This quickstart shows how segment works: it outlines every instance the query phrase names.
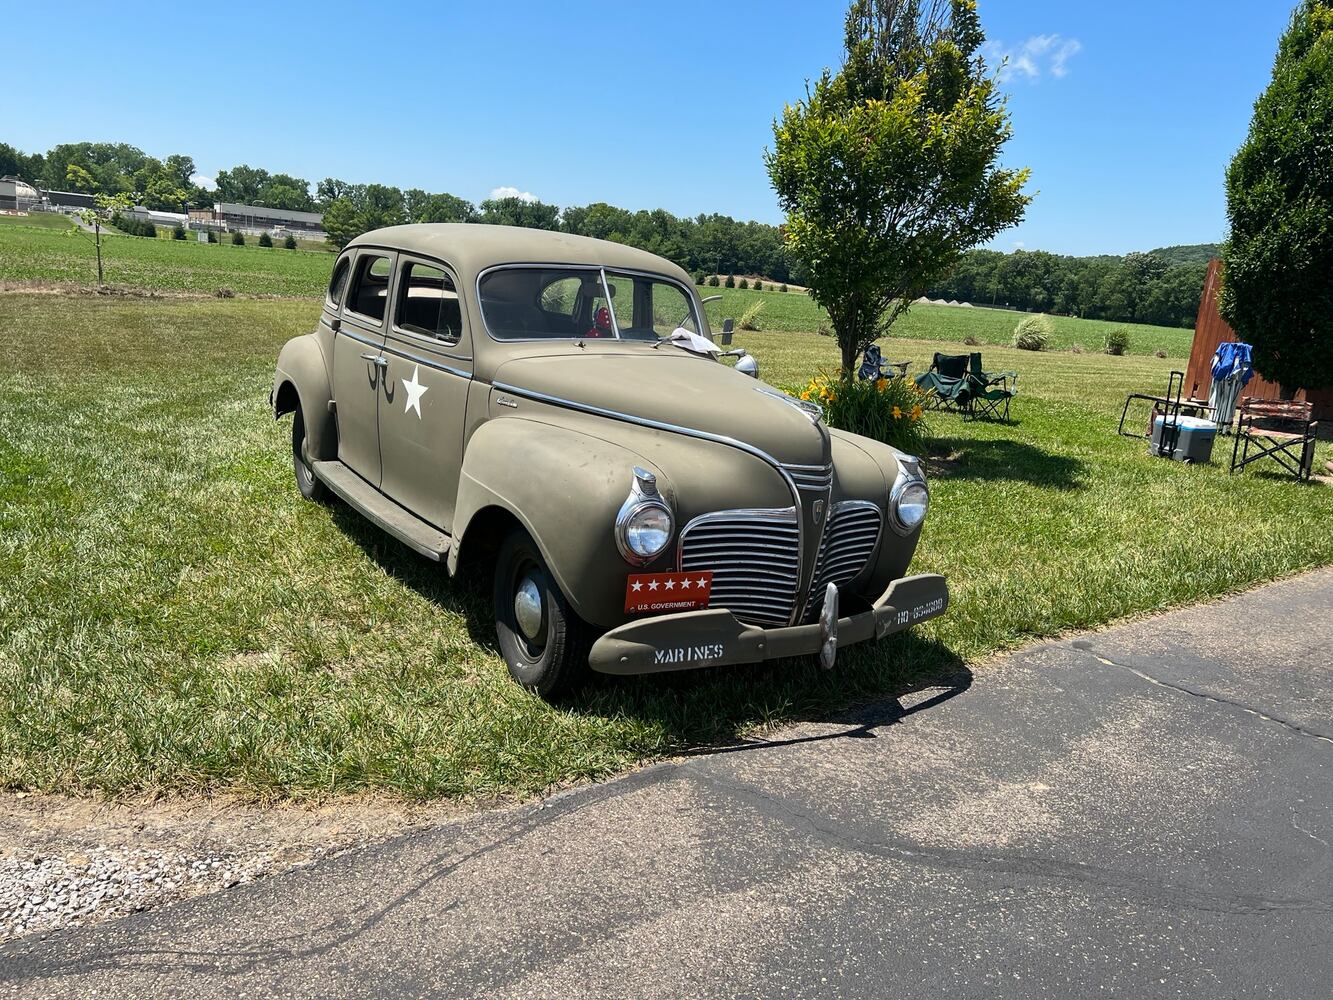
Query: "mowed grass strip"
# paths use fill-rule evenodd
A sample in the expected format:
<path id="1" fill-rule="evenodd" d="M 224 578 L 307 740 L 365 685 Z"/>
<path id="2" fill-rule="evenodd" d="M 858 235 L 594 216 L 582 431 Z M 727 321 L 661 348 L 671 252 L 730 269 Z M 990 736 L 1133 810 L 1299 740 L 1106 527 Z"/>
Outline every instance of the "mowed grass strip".
<path id="1" fill-rule="evenodd" d="M 1022 371 L 1012 427 L 935 414 L 934 507 L 915 569 L 948 574 L 954 598 L 948 615 L 900 637 L 846 651 L 830 674 L 805 661 L 636 679 L 603 679 L 556 708 L 516 688 L 496 654 L 486 581 L 454 581 L 344 509 L 300 501 L 291 480 L 287 424 L 270 420 L 266 398 L 278 346 L 315 323 L 317 303 L 280 300 L 109 300 L 26 294 L 0 296 L 0 348 L 12 361 L 0 400 L 0 763 L 0 787 L 56 790 L 230 789 L 260 797 L 383 790 L 409 798 L 528 794 L 574 779 L 599 777 L 686 747 L 725 741 L 775 721 L 817 717 L 1033 639 L 1206 597 L 1333 560 L 1333 489 L 1255 474 L 1231 478 L 1219 466 L 1189 467 L 1147 457 L 1145 445 L 1113 434 L 1124 392 L 1163 385 L 1170 364 L 1155 359 L 986 352 L 987 366 Z M 759 357 L 766 379 L 791 386 L 836 363 L 833 341 L 814 335 L 746 332 L 737 341 Z M 893 347 L 924 362 L 937 344 L 894 342 Z"/>
<path id="2" fill-rule="evenodd" d="M 165 229 L 157 241 L 113 234 L 103 245 L 107 283 L 138 288 L 213 294 L 223 285 L 242 295 L 317 296 L 324 292 L 335 257 L 327 252 L 229 245 L 226 235 L 217 245 L 167 239 Z M 42 281 L 94 285 L 96 278 L 95 249 L 86 235 L 13 225 L 0 228 L 0 281 Z M 893 338 L 939 341 L 942 350 L 960 352 L 969 336 L 986 345 L 1008 345 L 1015 326 L 1025 314 L 1007 310 L 916 305 L 893 326 Z M 761 330 L 813 332 L 828 324 L 827 313 L 804 293 L 700 287 L 700 296 L 721 295 L 723 299 L 707 306 L 712 325 L 720 329 L 723 317 L 738 319 L 757 301 L 764 306 L 757 322 Z M 1123 325 L 1129 332 L 1129 354 L 1151 355 L 1162 349 L 1171 358 L 1187 358 L 1192 337 L 1190 330 L 1054 316 L 1051 350 L 1067 350 L 1077 343 L 1091 353 L 1102 350 L 1108 330 Z M 43 216 L 10 219 L 17 224 Z M 896 356 L 892 343 L 886 353 Z"/>

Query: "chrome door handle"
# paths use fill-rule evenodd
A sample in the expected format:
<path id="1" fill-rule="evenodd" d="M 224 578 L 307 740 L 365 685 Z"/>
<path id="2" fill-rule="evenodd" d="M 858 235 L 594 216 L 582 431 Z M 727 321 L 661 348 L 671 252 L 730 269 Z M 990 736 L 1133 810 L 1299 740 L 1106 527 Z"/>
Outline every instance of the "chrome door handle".
<path id="1" fill-rule="evenodd" d="M 389 365 L 387 359 L 381 355 L 369 353 L 364 353 L 359 356 L 364 360 L 371 362 L 382 368 L 385 368 Z"/>

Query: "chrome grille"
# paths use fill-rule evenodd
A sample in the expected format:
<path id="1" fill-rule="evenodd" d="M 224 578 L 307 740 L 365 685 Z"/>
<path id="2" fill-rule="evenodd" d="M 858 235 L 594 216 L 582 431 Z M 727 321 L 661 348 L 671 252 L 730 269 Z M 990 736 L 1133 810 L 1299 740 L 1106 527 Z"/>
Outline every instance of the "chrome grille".
<path id="1" fill-rule="evenodd" d="M 883 515 L 878 506 L 868 501 L 844 501 L 834 505 L 822 538 L 805 617 L 807 621 L 815 619 L 821 609 L 827 585 L 832 583 L 840 587 L 854 579 L 865 567 L 875 550 L 881 530 Z"/>
<path id="2" fill-rule="evenodd" d="M 729 609 L 741 621 L 764 625 L 786 625 L 793 615 L 800 573 L 799 558 L 800 529 L 794 508 L 780 509 L 722 511 L 698 516 L 682 529 L 679 545 L 680 569 L 685 572 L 709 571 L 713 573 L 710 606 Z"/>
<path id="3" fill-rule="evenodd" d="M 815 466 L 785 465 L 784 468 L 800 490 L 806 491 L 825 492 L 830 489 L 832 480 L 832 466 Z"/>

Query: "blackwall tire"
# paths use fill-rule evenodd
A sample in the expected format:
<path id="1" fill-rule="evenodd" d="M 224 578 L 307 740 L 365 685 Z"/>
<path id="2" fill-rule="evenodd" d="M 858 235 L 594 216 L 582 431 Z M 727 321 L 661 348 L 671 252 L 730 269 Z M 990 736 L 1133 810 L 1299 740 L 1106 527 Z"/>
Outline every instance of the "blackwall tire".
<path id="1" fill-rule="evenodd" d="M 516 527 L 504 538 L 498 550 L 494 580 L 494 611 L 500 649 L 513 678 L 521 685 L 548 700 L 574 690 L 589 677 L 588 654 L 592 642 L 589 628 L 574 612 L 552 576 L 537 545 L 524 529 Z"/>
<path id="2" fill-rule="evenodd" d="M 321 503 L 329 503 L 331 496 L 328 487 L 314 475 L 306 449 L 306 438 L 302 412 L 299 406 L 293 414 L 292 435 L 293 469 L 298 490 L 304 498 Z"/>

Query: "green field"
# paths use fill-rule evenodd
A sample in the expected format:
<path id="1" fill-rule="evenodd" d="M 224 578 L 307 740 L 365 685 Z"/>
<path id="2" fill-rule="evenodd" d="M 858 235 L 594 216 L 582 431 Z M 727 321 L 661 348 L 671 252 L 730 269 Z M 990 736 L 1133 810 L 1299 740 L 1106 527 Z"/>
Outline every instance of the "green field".
<path id="1" fill-rule="evenodd" d="M 0 413 L 0 787 L 61 790 L 228 789 L 263 797 L 382 790 L 407 797 L 461 797 L 536 792 L 573 779 L 597 777 L 694 745 L 723 742 L 775 721 L 816 718 L 1030 640 L 1239 589 L 1264 579 L 1333 561 L 1333 490 L 1256 473 L 1231 478 L 1219 465 L 1187 467 L 1147 457 L 1145 445 L 1113 434 L 1125 392 L 1162 386 L 1171 361 L 986 350 L 987 366 L 1022 372 L 1015 424 L 964 423 L 958 416 L 932 416 L 934 505 L 915 568 L 949 575 L 954 599 L 948 615 L 901 637 L 849 650 L 831 674 L 801 661 L 641 679 L 604 679 L 555 708 L 517 689 L 496 653 L 485 582 L 453 581 L 343 508 L 302 502 L 292 484 L 286 426 L 269 419 L 266 397 L 279 344 L 314 324 L 318 305 L 310 301 L 107 299 L 24 293 L 0 295 L 0 348 L 10 360 Z M 737 337 L 758 358 L 768 381 L 791 385 L 837 363 L 834 341 L 812 334 L 766 331 Z M 923 363 L 938 344 L 903 340 L 892 348 Z M 260 253 L 222 249 L 221 261 Z"/>
<path id="2" fill-rule="evenodd" d="M 105 243 L 106 279 L 113 285 L 212 294 L 223 285 L 242 295 L 315 296 L 323 292 L 334 258 L 324 251 L 295 251 L 168 240 L 113 236 Z M 87 238 L 14 225 L 0 230 L 0 282 L 55 282 L 91 285 L 96 281 L 94 249 Z M 922 339 L 959 344 L 969 337 L 988 345 L 1009 344 L 1015 324 L 1024 314 L 1006 310 L 921 306 L 915 306 L 893 327 L 893 339 Z M 753 302 L 764 303 L 758 324 L 762 330 L 813 332 L 829 322 L 825 313 L 804 293 L 701 288 L 701 295 L 722 294 L 723 300 L 707 307 L 715 326 L 726 316 L 738 319 Z M 1193 331 L 1052 316 L 1055 331 L 1050 348 L 1063 351 L 1076 343 L 1094 353 L 1103 347 L 1107 330 L 1124 325 L 1130 332 L 1130 354 L 1149 355 L 1164 349 L 1170 358 L 1187 358 Z M 891 345 L 885 352 L 892 357 L 897 349 Z"/>
<path id="3" fill-rule="evenodd" d="M 0 215 L 0 232 L 25 229 L 54 230 L 60 231 L 73 229 L 75 224 L 63 215 L 55 213 L 33 213 L 26 216 Z M 21 234 L 13 234 L 13 238 L 21 238 Z"/>
<path id="4" fill-rule="evenodd" d="M 215 244 L 114 235 L 104 237 L 105 278 L 108 284 L 138 288 L 213 294 L 222 286 L 244 295 L 309 296 L 318 295 L 327 283 L 334 257 L 328 252 L 259 247 L 253 244 L 238 248 L 226 242 Z M 0 229 L 0 282 L 33 282 L 66 283 L 91 286 L 96 283 L 96 251 L 89 235 L 72 230 L 65 232 L 14 225 Z"/>

